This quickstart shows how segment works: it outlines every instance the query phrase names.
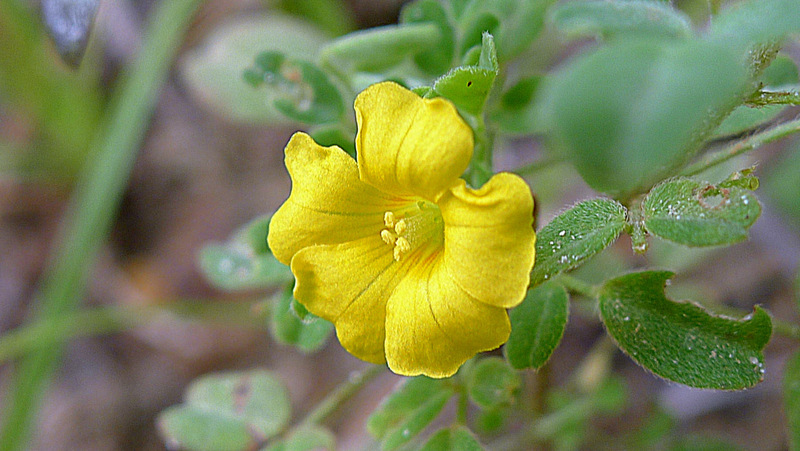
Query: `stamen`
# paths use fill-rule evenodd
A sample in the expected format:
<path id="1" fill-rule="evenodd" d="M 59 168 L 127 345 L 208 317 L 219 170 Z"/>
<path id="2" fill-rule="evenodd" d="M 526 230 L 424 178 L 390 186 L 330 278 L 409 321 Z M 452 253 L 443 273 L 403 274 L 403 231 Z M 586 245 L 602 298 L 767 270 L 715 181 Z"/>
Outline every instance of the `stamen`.
<path id="1" fill-rule="evenodd" d="M 396 215 L 393 211 L 385 211 L 384 218 L 385 227 L 380 233 L 381 239 L 389 245 L 393 246 L 393 256 L 396 261 L 400 261 L 402 257 L 420 247 L 441 244 L 443 237 L 443 223 L 441 215 L 437 206 L 429 202 L 419 201 L 398 210 Z"/>
<path id="2" fill-rule="evenodd" d="M 395 225 L 395 217 L 393 212 L 389 211 L 386 211 L 384 217 L 384 223 L 387 228 L 393 228 Z"/>

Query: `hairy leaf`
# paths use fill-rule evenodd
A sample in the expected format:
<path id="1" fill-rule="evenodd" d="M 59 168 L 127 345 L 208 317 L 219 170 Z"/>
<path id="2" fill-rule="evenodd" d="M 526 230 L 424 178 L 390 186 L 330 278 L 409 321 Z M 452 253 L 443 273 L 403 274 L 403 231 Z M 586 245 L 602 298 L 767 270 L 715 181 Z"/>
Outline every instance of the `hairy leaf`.
<path id="1" fill-rule="evenodd" d="M 763 380 L 765 370 L 762 350 L 770 339 L 772 328 L 770 316 L 758 306 L 752 314 L 741 320 L 712 315 L 699 306 L 688 302 L 673 302 L 664 296 L 664 286 L 673 273 L 665 271 L 647 271 L 626 275 L 607 281 L 600 292 L 599 301 L 600 315 L 609 334 L 626 353 L 639 364 L 660 377 L 696 388 L 741 389 L 753 386 Z"/>
<path id="2" fill-rule="evenodd" d="M 517 369 L 530 368 L 538 369 L 546 363 L 562 338 L 567 322 L 569 310 L 568 294 L 562 286 L 554 282 L 547 282 L 529 291 L 523 302 L 509 313 L 512 329 L 511 334 L 504 348 L 504 353 L 512 366 Z"/>

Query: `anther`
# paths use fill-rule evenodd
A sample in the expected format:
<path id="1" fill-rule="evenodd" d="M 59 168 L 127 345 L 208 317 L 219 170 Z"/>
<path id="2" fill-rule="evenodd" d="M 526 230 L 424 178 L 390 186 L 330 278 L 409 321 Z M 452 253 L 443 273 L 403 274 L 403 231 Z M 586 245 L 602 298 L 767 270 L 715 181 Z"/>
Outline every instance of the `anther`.
<path id="1" fill-rule="evenodd" d="M 402 237 L 398 237 L 395 242 L 395 246 L 393 252 L 393 256 L 396 261 L 400 261 L 402 255 L 406 253 L 411 250 L 410 244 L 406 239 Z"/>
<path id="2" fill-rule="evenodd" d="M 393 213 L 394 212 L 388 211 L 384 213 L 384 222 L 385 226 L 389 228 L 393 228 L 395 225 L 395 217 Z"/>
<path id="3" fill-rule="evenodd" d="M 390 245 L 394 245 L 397 238 L 397 235 L 396 235 L 388 230 L 385 229 L 381 231 L 380 235 L 383 241 L 388 244 Z"/>
<path id="4" fill-rule="evenodd" d="M 405 232 L 407 228 L 406 221 L 401 219 L 394 225 L 394 229 L 397 234 L 401 235 Z"/>

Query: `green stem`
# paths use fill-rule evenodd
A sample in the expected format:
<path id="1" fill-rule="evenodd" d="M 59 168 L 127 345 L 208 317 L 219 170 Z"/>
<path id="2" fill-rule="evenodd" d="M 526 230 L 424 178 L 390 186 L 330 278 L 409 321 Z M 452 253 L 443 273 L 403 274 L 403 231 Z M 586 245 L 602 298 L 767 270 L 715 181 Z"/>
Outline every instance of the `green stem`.
<path id="1" fill-rule="evenodd" d="M 147 127 L 147 123 L 157 100 L 159 88 L 167 76 L 169 67 L 191 18 L 203 0 L 171 0 L 159 3 L 146 34 L 141 52 L 129 75 L 124 79 L 110 108 L 109 120 L 100 139 L 93 143 L 93 158 L 84 169 L 83 176 L 76 189 L 72 206 L 61 230 L 59 243 L 36 297 L 36 319 L 51 319 L 68 314 L 76 308 L 86 289 L 88 273 L 98 249 L 106 238 L 136 155 L 136 151 Z M 9 386 L 0 438 L 0 451 L 20 450 L 26 448 L 33 421 L 37 417 L 41 399 L 62 354 L 62 346 L 53 346 L 34 353 L 22 360 Z"/>
<path id="2" fill-rule="evenodd" d="M 469 401 L 466 391 L 466 387 L 461 386 L 463 387 L 458 391 L 458 395 L 456 417 L 456 424 L 466 426 L 467 422 L 467 416 Z"/>
<path id="3" fill-rule="evenodd" d="M 800 92 L 785 91 L 781 92 L 772 92 L 759 90 L 755 93 L 746 101 L 746 105 L 753 107 L 772 105 L 800 105 Z"/>
<path id="4" fill-rule="evenodd" d="M 313 409 L 300 423 L 302 425 L 309 425 L 318 424 L 325 420 L 328 416 L 337 410 L 341 404 L 345 402 L 358 392 L 361 388 L 380 374 L 384 372 L 386 368 L 382 365 L 371 365 L 363 370 L 350 376 L 347 380 L 336 388 Z"/>
<path id="5" fill-rule="evenodd" d="M 753 135 L 739 142 L 719 151 L 711 153 L 700 161 L 691 165 L 684 170 L 681 175 L 688 176 L 697 174 L 747 152 L 758 148 L 763 145 L 773 142 L 795 133 L 800 132 L 800 118 L 798 118 Z"/>

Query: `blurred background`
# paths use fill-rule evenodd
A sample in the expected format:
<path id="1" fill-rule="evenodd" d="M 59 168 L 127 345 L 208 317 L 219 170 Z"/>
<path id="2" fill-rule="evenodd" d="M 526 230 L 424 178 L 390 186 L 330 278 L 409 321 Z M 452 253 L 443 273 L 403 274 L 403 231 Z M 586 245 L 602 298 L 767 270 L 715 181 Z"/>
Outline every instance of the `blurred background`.
<path id="1" fill-rule="evenodd" d="M 158 412 L 180 401 L 186 385 L 201 374 L 226 369 L 269 368 L 279 373 L 289 388 L 297 416 L 308 410 L 354 370 L 365 366 L 330 339 L 322 351 L 308 356 L 271 338 L 258 301 L 272 294 L 255 291 L 230 294 L 212 288 L 198 268 L 198 251 L 209 243 L 226 241 L 234 231 L 253 218 L 274 211 L 288 195 L 289 180 L 283 165 L 282 148 L 299 125 L 275 122 L 259 93 L 243 83 L 226 91 L 219 87 L 227 71 L 240 71 L 252 62 L 254 46 L 277 33 L 260 33 L 266 23 L 276 27 L 307 20 L 309 44 L 349 31 L 395 22 L 403 2 L 391 0 L 305 1 L 209 0 L 194 18 L 150 121 L 111 233 L 92 271 L 85 306 L 154 307 L 153 314 L 123 331 L 71 339 L 38 418 L 32 449 L 57 450 L 165 449 L 154 424 Z M 107 112 L 113 88 L 140 48 L 144 26 L 156 1 L 102 1 L 83 62 L 75 69 L 63 62 L 41 24 L 37 1 L 0 0 L 0 127 L 0 335 L 17 328 L 29 318 L 33 294 L 55 242 L 56 233 L 83 164 L 92 158 L 89 146 Z M 735 170 L 757 163 L 764 213 L 751 231 L 751 241 L 720 250 L 693 251 L 655 241 L 647 258 L 633 255 L 627 237 L 581 269 L 582 277 L 645 266 L 681 270 L 670 292 L 673 298 L 693 297 L 748 310 L 757 301 L 779 319 L 796 322 L 794 285 L 800 248 L 800 155 L 797 143 L 789 140 L 753 153 L 731 165 Z M 636 419 L 655 408 L 668 410 L 682 432 L 724 437 L 746 449 L 785 449 L 785 420 L 782 413 L 779 375 L 784 360 L 796 346 L 776 336 L 767 348 L 766 382 L 749 391 L 732 393 L 692 390 L 653 377 L 619 353 L 613 364 L 629 385 L 629 403 L 623 415 L 596 420 L 598 433 L 618 434 L 639 426 Z M 373 444 L 364 429 L 364 419 L 401 378 L 387 373 L 379 377 L 328 421 L 339 438 L 339 449 L 368 449 Z M 539 204 L 539 227 L 575 201 L 594 196 L 569 166 L 556 163 L 530 180 Z M 593 312 L 578 308 L 571 316 L 564 339 L 548 366 L 554 385 L 574 372 L 584 355 L 605 332 Z M 509 169 L 536 159 L 541 151 L 533 139 L 504 140 L 496 162 L 499 169 Z M 562 49 L 554 42 L 537 42 L 533 51 L 543 70 L 557 65 L 576 49 Z M 191 320 L 159 307 L 187 301 L 213 306 Z M 702 26 L 709 9 L 706 0 L 675 2 Z M 327 19 L 311 14 L 315 3 L 337 4 L 338 17 Z M 11 367 L 8 358 L 0 361 L 0 407 Z M 536 387 L 536 376 L 527 373 L 529 387 Z M 243 66 L 230 67 L 231 53 Z M 794 117 L 799 110 L 790 108 L 782 117 Z M 787 48 L 797 62 L 798 47 Z"/>

